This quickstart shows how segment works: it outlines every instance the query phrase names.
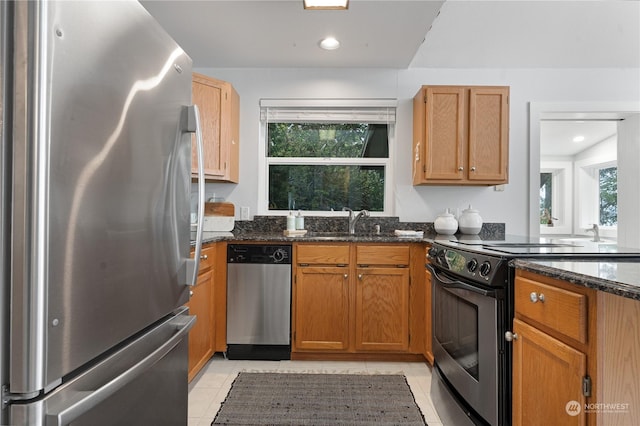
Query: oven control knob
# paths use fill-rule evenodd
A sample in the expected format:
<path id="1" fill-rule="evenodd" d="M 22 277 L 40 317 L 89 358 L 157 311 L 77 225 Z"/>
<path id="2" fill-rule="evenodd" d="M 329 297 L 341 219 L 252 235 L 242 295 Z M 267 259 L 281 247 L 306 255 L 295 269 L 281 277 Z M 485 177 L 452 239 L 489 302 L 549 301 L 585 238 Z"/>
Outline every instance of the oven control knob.
<path id="1" fill-rule="evenodd" d="M 489 261 L 485 261 L 480 267 L 480 275 L 484 277 L 488 276 L 491 270 L 491 264 Z"/>
<path id="2" fill-rule="evenodd" d="M 478 261 L 474 258 L 467 262 L 467 268 L 469 272 L 475 272 L 478 266 Z"/>
<path id="3" fill-rule="evenodd" d="M 437 256 L 439 251 L 437 248 L 433 247 L 432 247 L 428 250 L 428 254 L 429 258 L 435 259 Z"/>

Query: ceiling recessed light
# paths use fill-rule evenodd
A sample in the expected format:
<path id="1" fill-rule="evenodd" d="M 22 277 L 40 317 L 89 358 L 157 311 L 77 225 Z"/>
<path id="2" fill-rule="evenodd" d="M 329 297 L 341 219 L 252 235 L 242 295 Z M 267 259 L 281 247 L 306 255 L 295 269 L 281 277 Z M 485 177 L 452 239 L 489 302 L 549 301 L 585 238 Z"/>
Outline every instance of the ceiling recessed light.
<path id="1" fill-rule="evenodd" d="M 580 135 L 573 137 L 573 142 L 579 143 L 577 142 L 583 142 L 585 139 L 585 137 L 581 135 Z"/>
<path id="2" fill-rule="evenodd" d="M 348 9 L 349 0 L 303 0 L 303 5 L 305 9 L 318 10 L 344 10 Z"/>
<path id="3" fill-rule="evenodd" d="M 334 50 L 339 48 L 340 46 L 340 42 L 336 39 L 333 37 L 327 37 L 319 42 L 319 46 L 323 49 L 328 50 Z"/>

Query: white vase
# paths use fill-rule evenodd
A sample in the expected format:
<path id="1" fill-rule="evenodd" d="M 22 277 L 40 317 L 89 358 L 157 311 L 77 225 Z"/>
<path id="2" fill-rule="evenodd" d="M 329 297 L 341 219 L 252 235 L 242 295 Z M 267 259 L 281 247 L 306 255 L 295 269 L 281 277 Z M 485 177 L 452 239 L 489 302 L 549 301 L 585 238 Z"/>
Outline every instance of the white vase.
<path id="1" fill-rule="evenodd" d="M 464 210 L 463 211 L 458 220 L 459 222 L 459 228 L 461 233 L 471 235 L 477 235 L 481 230 L 483 223 L 482 218 L 477 210 L 473 209 L 471 205 L 469 205 L 469 208 Z"/>
<path id="2" fill-rule="evenodd" d="M 437 216 L 434 222 L 434 228 L 438 234 L 447 235 L 451 235 L 455 234 L 458 229 L 458 222 L 455 218 L 453 214 L 449 213 L 449 208 L 446 212 Z"/>

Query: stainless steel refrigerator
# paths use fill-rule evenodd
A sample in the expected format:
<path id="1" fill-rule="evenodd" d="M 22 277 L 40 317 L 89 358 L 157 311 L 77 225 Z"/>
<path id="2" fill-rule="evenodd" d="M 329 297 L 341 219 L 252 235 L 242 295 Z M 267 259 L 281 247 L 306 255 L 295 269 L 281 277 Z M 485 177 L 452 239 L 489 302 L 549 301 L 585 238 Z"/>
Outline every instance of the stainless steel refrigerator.
<path id="1" fill-rule="evenodd" d="M 198 266 L 189 259 L 191 140 L 197 113 L 191 103 L 191 60 L 137 1 L 1 1 L 0 8 L 1 171 L 0 176 L 0 271 L 2 275 L 0 314 L 2 413 L 0 424 L 24 425 L 179 425 L 187 422 L 187 335 L 194 320 L 183 307 Z"/>

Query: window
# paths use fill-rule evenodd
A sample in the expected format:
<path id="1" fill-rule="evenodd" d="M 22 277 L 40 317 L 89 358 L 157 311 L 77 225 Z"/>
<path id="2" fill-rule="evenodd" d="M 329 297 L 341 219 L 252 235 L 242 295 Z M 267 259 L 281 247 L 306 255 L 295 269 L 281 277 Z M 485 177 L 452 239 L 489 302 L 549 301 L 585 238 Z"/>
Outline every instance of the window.
<path id="1" fill-rule="evenodd" d="M 390 214 L 391 162 L 390 155 L 395 124 L 395 102 L 372 101 L 373 106 L 362 100 L 355 105 L 345 105 L 349 101 L 286 101 L 262 100 L 261 104 L 262 140 L 264 144 L 264 169 L 265 183 L 260 201 L 265 213 L 277 214 L 299 209 L 324 214 L 347 207 L 356 210 L 366 209 L 373 213 Z"/>
<path id="2" fill-rule="evenodd" d="M 552 203 L 553 195 L 553 173 L 549 172 L 540 173 L 540 225 L 547 225 L 552 222 L 552 217 L 553 207 Z"/>
<path id="3" fill-rule="evenodd" d="M 608 167 L 599 169 L 599 226 L 617 226 L 617 167 Z"/>
<path id="4" fill-rule="evenodd" d="M 617 217 L 618 213 L 617 202 L 617 161 L 604 161 L 600 158 L 596 159 L 591 158 L 576 162 L 576 178 L 579 210 L 577 210 L 576 229 L 576 234 L 584 234 L 586 229 L 591 228 L 594 223 L 600 225 L 600 237 L 617 238 Z"/>
<path id="5" fill-rule="evenodd" d="M 540 185 L 540 192 L 539 205 L 540 231 L 541 235 L 550 234 L 571 234 L 573 221 L 572 194 L 572 162 L 556 160 L 555 161 L 545 160 L 541 160 Z"/>

